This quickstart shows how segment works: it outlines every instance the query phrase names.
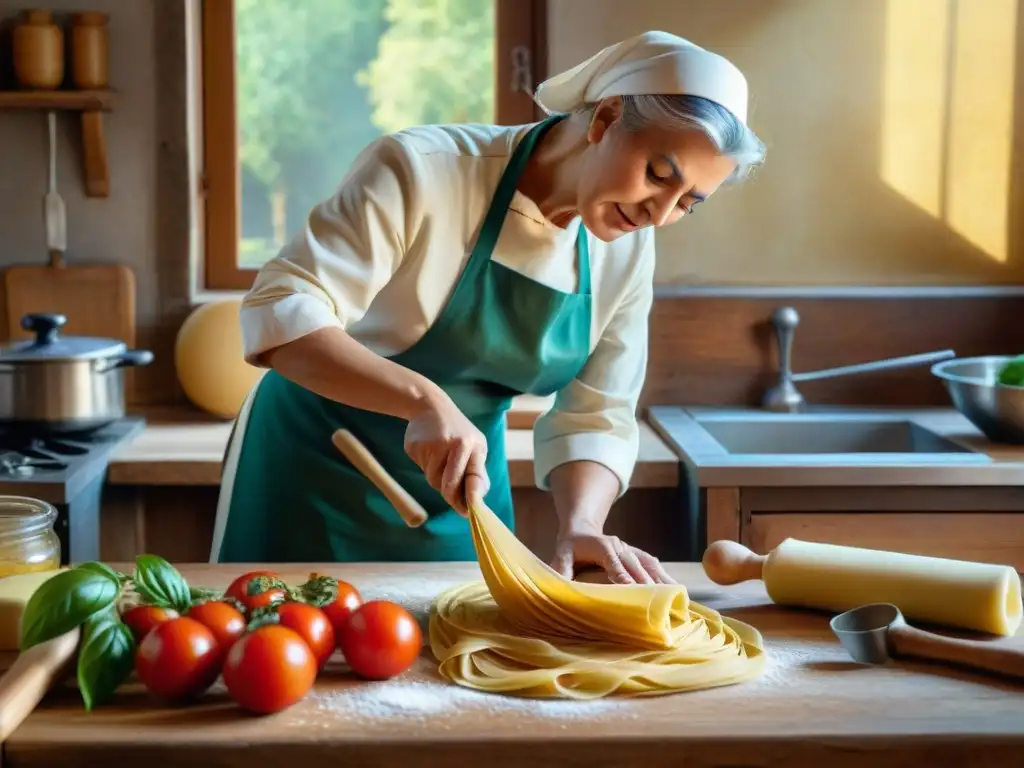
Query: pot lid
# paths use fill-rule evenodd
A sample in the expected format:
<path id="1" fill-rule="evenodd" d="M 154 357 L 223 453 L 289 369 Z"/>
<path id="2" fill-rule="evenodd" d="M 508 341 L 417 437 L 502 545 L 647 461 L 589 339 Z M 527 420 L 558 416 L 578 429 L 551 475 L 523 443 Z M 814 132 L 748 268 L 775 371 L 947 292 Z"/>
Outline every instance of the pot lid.
<path id="1" fill-rule="evenodd" d="M 35 338 L 12 343 L 0 348 L 0 361 L 9 363 L 14 362 L 39 362 L 67 360 L 103 359 L 125 352 L 126 344 L 115 339 L 71 336 L 61 336 L 59 332 L 61 327 L 66 324 L 67 318 L 62 314 L 39 313 L 25 315 L 20 323 L 24 329 L 35 334 Z"/>

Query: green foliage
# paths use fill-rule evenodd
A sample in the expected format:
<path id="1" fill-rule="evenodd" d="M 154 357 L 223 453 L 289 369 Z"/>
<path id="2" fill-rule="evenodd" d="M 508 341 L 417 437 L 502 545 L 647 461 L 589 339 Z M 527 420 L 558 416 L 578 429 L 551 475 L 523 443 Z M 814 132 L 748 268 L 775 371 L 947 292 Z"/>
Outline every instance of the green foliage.
<path id="1" fill-rule="evenodd" d="M 390 133 L 412 125 L 454 122 L 492 122 L 494 109 L 494 3 L 477 0 L 389 0 L 385 16 L 390 26 L 381 38 L 377 57 L 359 77 L 359 82 L 367 84 L 374 109 L 373 121 L 382 130 Z"/>
<path id="2" fill-rule="evenodd" d="M 237 105 L 240 133 L 240 162 L 246 175 L 257 182 L 266 196 L 285 200 L 288 230 L 339 183 L 358 153 L 380 134 L 423 123 L 493 121 L 494 39 L 493 2 L 482 0 L 236 0 Z M 245 204 L 257 203 L 248 217 L 243 210 L 243 230 L 272 214 L 248 195 Z M 258 227 L 266 238 L 269 227 Z M 262 236 L 248 231 L 245 237 Z"/>
<path id="3" fill-rule="evenodd" d="M 377 39 L 382 23 L 383 0 L 369 0 L 360 3 L 335 0 L 238 0 L 236 7 L 237 108 L 241 137 L 241 161 L 269 190 L 287 186 L 289 165 L 301 165 L 311 154 L 325 160 L 349 138 L 372 137 L 364 95 L 350 73 L 356 72 L 375 55 Z"/>

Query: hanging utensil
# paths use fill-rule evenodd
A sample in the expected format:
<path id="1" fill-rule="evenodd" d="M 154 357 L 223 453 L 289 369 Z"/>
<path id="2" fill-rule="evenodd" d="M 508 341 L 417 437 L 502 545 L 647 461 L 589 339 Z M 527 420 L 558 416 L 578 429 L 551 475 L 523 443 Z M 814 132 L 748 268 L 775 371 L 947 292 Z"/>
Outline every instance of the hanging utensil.
<path id="1" fill-rule="evenodd" d="M 49 134 L 48 188 L 44 200 L 44 216 L 47 246 L 50 258 L 50 264 L 55 267 L 63 265 L 64 254 L 67 249 L 66 205 L 63 199 L 57 190 L 56 163 L 56 113 L 50 110 L 47 115 Z"/>
<path id="2" fill-rule="evenodd" d="M 45 235 L 49 256 L 44 264 L 15 264 L 3 271 L 3 291 L 6 297 L 7 333 L 10 340 L 28 339 L 36 333 L 35 329 L 23 325 L 24 317 L 31 315 L 60 315 L 66 318 L 67 326 L 62 330 L 69 335 L 116 340 L 122 342 L 130 349 L 135 346 L 135 275 L 127 265 L 97 264 L 66 263 L 67 247 L 67 226 L 65 201 L 57 190 L 56 166 L 57 160 L 56 112 L 48 112 L 49 144 L 48 181 L 44 204 Z M 133 375 L 128 375 L 125 386 L 134 391 Z"/>

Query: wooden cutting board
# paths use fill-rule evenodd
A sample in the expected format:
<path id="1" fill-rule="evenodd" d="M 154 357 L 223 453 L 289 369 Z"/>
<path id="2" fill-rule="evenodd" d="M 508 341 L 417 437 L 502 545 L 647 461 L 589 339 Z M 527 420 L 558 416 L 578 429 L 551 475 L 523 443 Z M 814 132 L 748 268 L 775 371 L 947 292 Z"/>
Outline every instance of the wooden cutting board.
<path id="1" fill-rule="evenodd" d="M 56 266 L 15 265 L 5 269 L 4 286 L 6 297 L 8 332 L 11 339 L 28 338 L 32 335 L 21 327 L 21 318 L 29 313 L 60 313 L 68 319 L 61 332 L 67 335 L 113 338 L 125 342 L 128 348 L 134 348 L 136 341 L 135 312 L 135 277 L 132 270 L 122 265 L 62 265 Z"/>

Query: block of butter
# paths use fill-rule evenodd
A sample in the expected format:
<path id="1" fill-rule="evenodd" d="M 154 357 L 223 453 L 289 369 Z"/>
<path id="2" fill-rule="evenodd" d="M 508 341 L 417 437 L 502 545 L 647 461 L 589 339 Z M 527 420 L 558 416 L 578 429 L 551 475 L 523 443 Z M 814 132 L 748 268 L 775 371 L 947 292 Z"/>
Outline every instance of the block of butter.
<path id="1" fill-rule="evenodd" d="M 0 651 L 19 651 L 20 621 L 27 602 L 38 588 L 62 569 L 16 574 L 0 578 Z"/>

